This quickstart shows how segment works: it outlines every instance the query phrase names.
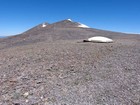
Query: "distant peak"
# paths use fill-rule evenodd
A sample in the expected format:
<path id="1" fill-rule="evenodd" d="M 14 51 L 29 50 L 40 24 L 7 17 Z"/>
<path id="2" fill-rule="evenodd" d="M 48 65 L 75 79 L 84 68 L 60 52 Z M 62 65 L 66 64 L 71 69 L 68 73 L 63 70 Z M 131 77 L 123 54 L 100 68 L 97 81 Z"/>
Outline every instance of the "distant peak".
<path id="1" fill-rule="evenodd" d="M 72 21 L 71 19 L 67 19 L 65 20 L 59 21 L 52 24 L 56 27 L 69 27 L 78 28 L 76 27 L 83 28 L 91 28 L 89 26 L 82 24 L 78 22 Z"/>
<path id="2" fill-rule="evenodd" d="M 44 22 L 42 25 L 42 27 L 46 27 L 47 26 Z"/>
<path id="3" fill-rule="evenodd" d="M 73 21 L 71 19 L 67 19 L 69 21 Z"/>

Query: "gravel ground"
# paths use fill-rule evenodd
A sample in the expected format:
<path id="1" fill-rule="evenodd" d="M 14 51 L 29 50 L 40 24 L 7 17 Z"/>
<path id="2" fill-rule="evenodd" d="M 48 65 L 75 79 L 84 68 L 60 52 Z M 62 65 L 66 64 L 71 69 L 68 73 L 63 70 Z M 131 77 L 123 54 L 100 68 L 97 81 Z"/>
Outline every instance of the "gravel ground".
<path id="1" fill-rule="evenodd" d="M 140 44 L 139 40 L 122 39 L 118 39 L 113 43 L 83 43 L 75 40 L 71 41 L 58 41 L 51 43 L 45 42 L 41 42 L 28 45 L 18 46 L 2 49 L 0 51 L 0 105 L 140 105 Z"/>

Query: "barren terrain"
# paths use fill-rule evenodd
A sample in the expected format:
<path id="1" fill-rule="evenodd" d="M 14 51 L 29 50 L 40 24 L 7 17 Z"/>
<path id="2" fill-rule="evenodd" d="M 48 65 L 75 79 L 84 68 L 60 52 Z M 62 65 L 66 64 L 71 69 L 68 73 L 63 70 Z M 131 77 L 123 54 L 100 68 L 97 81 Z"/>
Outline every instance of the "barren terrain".
<path id="1" fill-rule="evenodd" d="M 114 41 L 114 43 L 84 43 L 79 40 L 73 40 L 57 41 L 52 43 L 44 42 L 35 43 L 28 45 L 18 46 L 2 49 L 0 51 L 0 105 L 139 105 L 140 103 L 140 46 L 140 40 L 123 39 L 119 39 Z"/>
<path id="2" fill-rule="evenodd" d="M 46 23 L 46 28 L 39 25 L 19 35 L 8 37 L 0 40 L 0 105 L 140 105 L 140 35 L 135 35 L 94 29 L 92 28 L 85 28 L 77 27 L 78 23 L 67 20 L 62 21 L 51 24 Z M 102 36 L 109 37 L 115 41 L 112 43 L 101 43 L 83 42 L 83 40 L 94 36 Z"/>

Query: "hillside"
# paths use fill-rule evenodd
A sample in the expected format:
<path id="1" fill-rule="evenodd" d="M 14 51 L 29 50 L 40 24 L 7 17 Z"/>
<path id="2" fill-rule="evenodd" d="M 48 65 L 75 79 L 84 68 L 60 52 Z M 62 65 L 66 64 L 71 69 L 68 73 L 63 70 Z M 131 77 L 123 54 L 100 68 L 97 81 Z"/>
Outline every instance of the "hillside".
<path id="1" fill-rule="evenodd" d="M 52 24 L 44 23 L 34 27 L 32 29 L 28 30 L 20 35 L 12 36 L 5 39 L 0 39 L 0 105 L 140 105 L 140 40 L 140 35 L 132 35 L 108 31 L 101 30 L 90 28 L 77 22 L 73 22 L 69 20 L 64 20 Z M 83 40 L 93 36 L 106 36 L 113 39 L 113 43 L 94 43 L 88 42 L 84 43 Z"/>

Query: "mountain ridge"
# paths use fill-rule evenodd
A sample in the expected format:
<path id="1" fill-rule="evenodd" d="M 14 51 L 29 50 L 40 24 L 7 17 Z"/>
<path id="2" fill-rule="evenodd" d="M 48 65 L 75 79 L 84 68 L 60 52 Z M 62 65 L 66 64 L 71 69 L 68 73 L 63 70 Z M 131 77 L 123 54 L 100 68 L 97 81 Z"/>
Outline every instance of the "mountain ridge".
<path id="1" fill-rule="evenodd" d="M 130 38 L 137 37 L 137 35 L 128 34 L 117 32 L 109 31 L 98 29 L 86 27 L 79 27 L 80 23 L 82 26 L 82 23 L 72 21 L 71 19 L 66 19 L 68 20 L 64 20 L 60 21 L 50 24 L 47 22 L 40 24 L 18 35 L 8 37 L 0 41 L 0 42 L 5 44 L 7 46 L 15 46 L 19 45 L 30 44 L 44 41 L 51 42 L 61 40 L 81 40 L 96 36 L 102 36 L 111 38 L 116 39 L 120 38 L 125 38 L 130 37 Z M 126 36 L 127 34 L 127 37 Z"/>

